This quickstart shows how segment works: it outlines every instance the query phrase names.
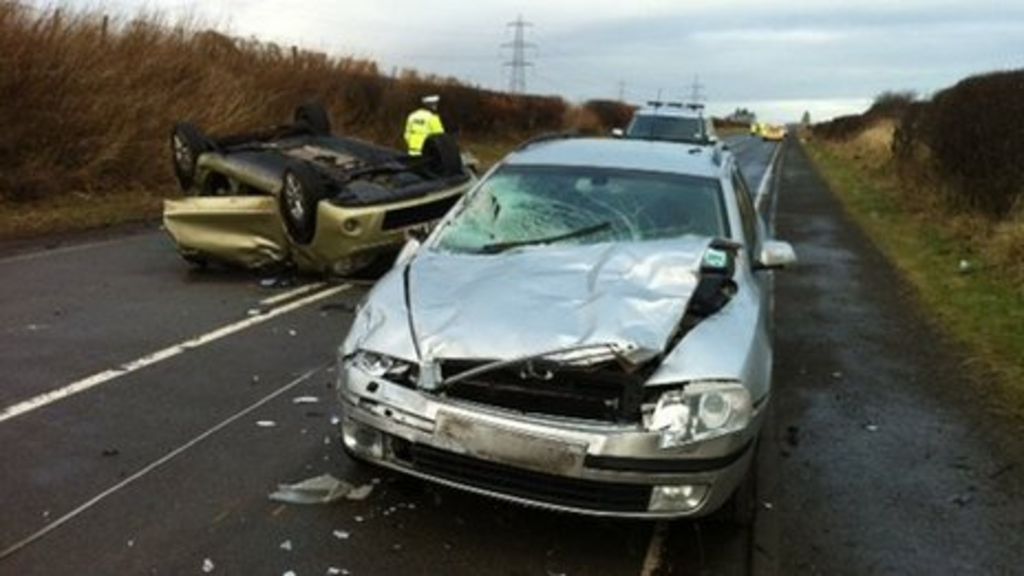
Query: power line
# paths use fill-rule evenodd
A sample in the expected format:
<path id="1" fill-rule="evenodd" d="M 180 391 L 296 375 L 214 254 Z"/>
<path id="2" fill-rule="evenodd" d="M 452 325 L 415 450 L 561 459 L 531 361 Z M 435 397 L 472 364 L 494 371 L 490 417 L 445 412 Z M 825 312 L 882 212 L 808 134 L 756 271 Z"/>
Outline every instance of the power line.
<path id="1" fill-rule="evenodd" d="M 509 87 L 509 92 L 515 94 L 522 94 L 526 92 L 526 69 L 533 66 L 533 62 L 526 61 L 526 49 L 535 49 L 536 45 L 525 41 L 525 29 L 534 25 L 523 20 L 520 14 L 515 21 L 509 22 L 507 26 L 513 28 L 513 42 L 502 44 L 502 48 L 512 48 L 512 59 L 504 62 L 502 66 L 510 68 Z"/>

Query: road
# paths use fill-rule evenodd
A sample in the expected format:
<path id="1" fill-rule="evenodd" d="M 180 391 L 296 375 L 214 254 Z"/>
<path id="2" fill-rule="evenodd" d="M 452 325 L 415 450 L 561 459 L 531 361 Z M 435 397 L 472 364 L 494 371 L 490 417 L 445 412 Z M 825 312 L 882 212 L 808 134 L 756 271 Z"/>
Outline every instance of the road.
<path id="1" fill-rule="evenodd" d="M 956 566 L 966 572 L 1005 567 L 1016 552 L 992 543 L 1021 543 L 1020 473 L 995 473 L 1022 453 L 1019 440 L 1006 439 L 1007 453 L 993 454 L 986 435 L 971 426 L 983 413 L 959 408 L 953 366 L 932 328 L 897 297 L 899 281 L 866 241 L 854 232 L 795 146 L 787 146 L 778 186 L 779 235 L 793 240 L 805 266 L 779 279 L 776 418 L 761 458 L 763 509 L 754 533 L 698 522 L 660 524 L 595 520 L 519 508 L 353 465 L 338 449 L 333 423 L 333 356 L 368 282 L 265 287 L 251 275 L 224 271 L 190 272 L 163 233 L 149 227 L 127 234 L 71 239 L 57 247 L 19 246 L 0 258 L 0 368 L 0 438 L 6 453 L 0 472 L 0 574 L 205 574 L 269 574 L 397 574 L 650 574 L 833 573 L 902 572 L 907 558 L 930 567 Z M 369 498 L 326 506 L 282 505 L 266 498 L 279 485 L 324 473 L 375 488 Z M 772 160 L 775 146 L 743 138 L 730 142 L 750 183 L 756 188 Z M 894 515 L 919 484 L 934 496 L 918 515 Z M 923 355 L 901 358 L 888 330 L 907 330 Z M 928 398 L 933 378 L 948 379 L 943 397 Z M 913 424 L 898 422 L 911 402 L 922 401 Z M 902 457 L 917 467 L 890 478 Z M 864 267 L 885 272 L 877 282 L 859 273 Z M 919 535 L 903 526 L 910 521 L 926 523 Z M 949 498 L 962 493 L 972 498 L 961 506 Z M 962 540 L 949 522 L 965 522 Z M 922 441 L 931 449 L 929 460 L 917 452 Z M 318 403 L 295 403 L 300 397 L 316 397 Z"/>

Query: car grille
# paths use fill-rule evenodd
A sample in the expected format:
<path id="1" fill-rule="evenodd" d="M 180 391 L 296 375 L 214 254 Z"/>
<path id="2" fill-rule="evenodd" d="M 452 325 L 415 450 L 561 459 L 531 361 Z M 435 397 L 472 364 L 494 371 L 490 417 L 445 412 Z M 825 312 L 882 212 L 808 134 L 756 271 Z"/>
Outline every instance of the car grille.
<path id="1" fill-rule="evenodd" d="M 382 226 L 382 230 L 391 230 L 437 220 L 446 214 L 449 209 L 458 201 L 460 195 L 454 194 L 432 202 L 386 211 Z"/>
<path id="2" fill-rule="evenodd" d="M 601 482 L 544 474 L 472 458 L 420 444 L 416 444 L 393 437 L 391 441 L 392 453 L 399 462 L 427 475 L 473 487 L 546 504 L 596 511 L 613 512 L 644 512 L 648 510 L 652 487 L 643 485 Z"/>
<path id="3" fill-rule="evenodd" d="M 617 369 L 579 370 L 561 369 L 550 372 L 547 378 L 525 375 L 516 367 L 489 371 L 445 387 L 443 392 L 445 396 L 528 413 L 577 418 L 615 423 L 631 423 L 639 421 L 642 389 L 642 381 Z M 473 367 L 473 362 L 449 362 L 444 364 L 445 377 Z"/>

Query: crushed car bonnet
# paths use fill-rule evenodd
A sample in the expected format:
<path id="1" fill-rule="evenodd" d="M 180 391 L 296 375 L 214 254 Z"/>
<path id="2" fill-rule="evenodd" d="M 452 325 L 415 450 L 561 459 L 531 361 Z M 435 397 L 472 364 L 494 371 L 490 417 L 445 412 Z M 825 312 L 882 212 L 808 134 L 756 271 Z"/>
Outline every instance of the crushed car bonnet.
<path id="1" fill-rule="evenodd" d="M 530 248 L 498 255 L 457 254 L 422 250 L 412 262 L 407 273 L 407 300 L 411 313 L 409 318 L 419 353 L 423 359 L 507 359 L 590 345 L 611 345 L 633 360 L 644 361 L 660 353 L 678 326 L 698 282 L 702 258 L 712 240 L 697 236 L 669 240 L 577 246 Z"/>

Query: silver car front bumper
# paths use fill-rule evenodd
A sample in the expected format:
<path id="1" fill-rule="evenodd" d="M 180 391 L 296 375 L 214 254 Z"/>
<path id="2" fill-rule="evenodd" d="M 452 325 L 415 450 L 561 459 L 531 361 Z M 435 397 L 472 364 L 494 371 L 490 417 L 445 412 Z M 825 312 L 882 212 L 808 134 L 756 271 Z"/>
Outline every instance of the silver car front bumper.
<path id="1" fill-rule="evenodd" d="M 727 501 L 748 472 L 766 402 L 760 403 L 750 425 L 744 431 L 679 449 L 664 450 L 658 447 L 658 436 L 639 427 L 516 413 L 483 405 L 451 400 L 347 370 L 339 391 L 344 409 L 342 429 L 346 450 L 363 460 L 451 487 L 525 505 L 588 515 L 651 519 L 697 517 L 711 513 Z"/>

